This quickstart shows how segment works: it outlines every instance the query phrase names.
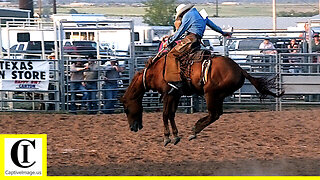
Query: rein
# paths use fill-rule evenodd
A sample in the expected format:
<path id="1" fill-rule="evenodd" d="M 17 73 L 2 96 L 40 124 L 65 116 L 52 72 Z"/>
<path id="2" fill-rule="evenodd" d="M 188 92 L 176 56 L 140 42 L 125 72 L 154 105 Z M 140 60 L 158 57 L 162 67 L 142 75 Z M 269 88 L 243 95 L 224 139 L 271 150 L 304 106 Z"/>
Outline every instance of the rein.
<path id="1" fill-rule="evenodd" d="M 145 90 L 147 90 L 146 81 L 146 77 L 147 69 L 148 69 L 150 65 L 152 65 L 159 56 L 160 54 L 161 56 L 161 53 L 166 49 L 164 48 L 162 49 L 161 49 L 151 61 L 149 65 L 145 68 L 144 67 L 143 78 L 143 85 Z"/>

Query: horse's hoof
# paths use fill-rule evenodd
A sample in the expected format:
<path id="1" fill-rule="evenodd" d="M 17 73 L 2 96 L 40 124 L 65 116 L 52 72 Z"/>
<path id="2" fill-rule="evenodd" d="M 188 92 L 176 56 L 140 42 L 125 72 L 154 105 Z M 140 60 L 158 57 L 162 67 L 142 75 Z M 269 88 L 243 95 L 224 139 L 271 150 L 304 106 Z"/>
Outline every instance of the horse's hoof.
<path id="1" fill-rule="evenodd" d="M 197 138 L 197 136 L 196 135 L 192 135 L 190 136 L 189 137 L 189 141 L 190 141 Z"/>
<path id="2" fill-rule="evenodd" d="M 174 137 L 173 144 L 175 145 L 179 143 L 181 139 L 181 138 L 177 136 L 178 137 Z"/>
<path id="3" fill-rule="evenodd" d="M 170 138 L 166 138 L 164 141 L 164 146 L 165 146 L 171 142 L 171 139 Z"/>

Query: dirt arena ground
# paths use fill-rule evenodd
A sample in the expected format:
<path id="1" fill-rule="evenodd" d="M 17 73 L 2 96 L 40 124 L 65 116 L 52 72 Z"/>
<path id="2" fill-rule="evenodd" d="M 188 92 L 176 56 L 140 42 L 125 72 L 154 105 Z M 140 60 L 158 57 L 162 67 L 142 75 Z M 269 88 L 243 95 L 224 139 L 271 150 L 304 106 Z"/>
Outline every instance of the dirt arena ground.
<path id="1" fill-rule="evenodd" d="M 162 113 L 144 113 L 144 128 L 136 133 L 129 131 L 128 125 L 125 114 L 105 115 L 77 115 L 55 114 L 28 114 L 24 113 L 0 114 L 0 130 L 2 134 L 11 133 L 36 133 L 48 135 L 48 175 L 172 175 L 316 175 L 320 176 L 320 110 L 305 110 L 301 111 L 265 112 L 225 113 L 219 120 L 205 129 L 196 140 L 188 141 L 191 129 L 196 121 L 206 113 L 184 114 L 177 114 L 176 120 L 182 140 L 178 145 L 169 144 L 167 148 L 163 146 L 163 136 Z"/>

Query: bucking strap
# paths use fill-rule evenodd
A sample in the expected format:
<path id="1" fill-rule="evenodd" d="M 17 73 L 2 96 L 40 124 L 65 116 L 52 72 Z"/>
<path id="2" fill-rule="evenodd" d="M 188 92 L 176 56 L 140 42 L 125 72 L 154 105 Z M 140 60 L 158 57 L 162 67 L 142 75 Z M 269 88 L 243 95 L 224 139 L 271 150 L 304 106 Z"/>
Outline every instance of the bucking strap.
<path id="1" fill-rule="evenodd" d="M 211 60 L 209 59 L 205 59 L 202 63 L 202 69 L 201 73 L 202 79 L 203 84 L 206 84 L 208 80 L 208 73 L 210 69 L 211 64 Z"/>
<path id="2" fill-rule="evenodd" d="M 143 72 L 143 85 L 145 90 L 147 90 L 146 83 L 146 77 L 147 67 L 146 67 Z"/>

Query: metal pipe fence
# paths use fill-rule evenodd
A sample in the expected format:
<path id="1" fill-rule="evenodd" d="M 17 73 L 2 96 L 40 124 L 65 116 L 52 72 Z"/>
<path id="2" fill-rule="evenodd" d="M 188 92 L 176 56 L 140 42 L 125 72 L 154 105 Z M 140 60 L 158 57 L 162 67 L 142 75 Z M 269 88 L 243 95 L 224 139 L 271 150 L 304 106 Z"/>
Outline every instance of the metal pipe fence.
<path id="1" fill-rule="evenodd" d="M 284 53 L 279 55 L 279 64 L 280 68 L 279 75 L 279 83 L 280 87 L 286 90 L 286 95 L 281 98 L 279 102 L 279 106 L 280 110 L 290 107 L 298 105 L 304 107 L 312 105 L 320 105 L 320 54 L 316 53 Z"/>
<path id="2" fill-rule="evenodd" d="M 19 52 L 8 49 L 7 53 L 0 50 L 1 61 L 29 62 L 34 61 L 49 62 L 50 66 L 49 75 L 49 90 L 30 90 L 26 91 L 0 90 L 0 111 L 44 111 L 56 111 L 75 113 L 113 113 L 122 112 L 122 106 L 119 101 L 119 97 L 122 96 L 131 81 L 135 72 L 144 68 L 144 64 L 148 58 L 155 55 L 156 51 L 145 51 L 135 49 L 134 26 L 132 21 L 114 21 L 84 22 L 62 21 L 43 25 L 32 22 L 6 21 L 5 26 L 0 26 L 0 38 L 4 33 L 11 37 L 18 32 L 39 32 L 40 42 L 40 52 L 26 51 Z M 295 106 L 311 106 L 320 105 L 320 77 L 320 53 L 306 53 L 310 48 L 306 39 L 306 32 L 272 31 L 241 31 L 236 31 L 233 38 L 227 40 L 217 36 L 205 36 L 204 40 L 209 40 L 209 47 L 202 47 L 209 49 L 215 54 L 228 55 L 244 69 L 256 77 L 275 77 L 276 93 L 280 93 L 280 89 L 286 90 L 286 94 L 280 98 L 270 98 L 261 102 L 254 87 L 246 80 L 243 86 L 231 96 L 225 99 L 225 108 L 251 109 L 255 110 L 261 108 L 273 110 L 281 110 Z M 203 97 L 194 96 L 182 96 L 178 111 L 190 113 L 206 110 L 206 105 Z M 143 106 L 146 111 L 159 111 L 163 108 L 160 96 L 157 92 L 150 91 L 145 94 L 143 100 Z M 263 54 L 259 48 L 260 44 L 267 35 L 275 45 L 276 54 Z M 92 49 L 67 49 L 66 44 L 77 40 L 91 42 Z M 300 41 L 296 53 L 289 53 L 288 42 L 294 38 Z M 46 32 L 51 32 L 54 50 L 46 51 Z M 123 69 L 118 75 L 111 78 L 107 75 L 114 66 L 114 62 Z M 114 41 L 126 41 L 126 48 L 120 47 L 110 48 L 112 44 L 110 39 Z M 80 79 L 73 78 L 77 68 L 82 70 Z M 241 49 L 242 42 L 250 42 L 246 49 Z M 5 47 L 10 47 L 15 44 L 9 39 Z M 104 43 L 109 45 L 105 48 L 99 48 Z M 294 36 L 298 33 L 303 33 L 302 37 Z"/>

